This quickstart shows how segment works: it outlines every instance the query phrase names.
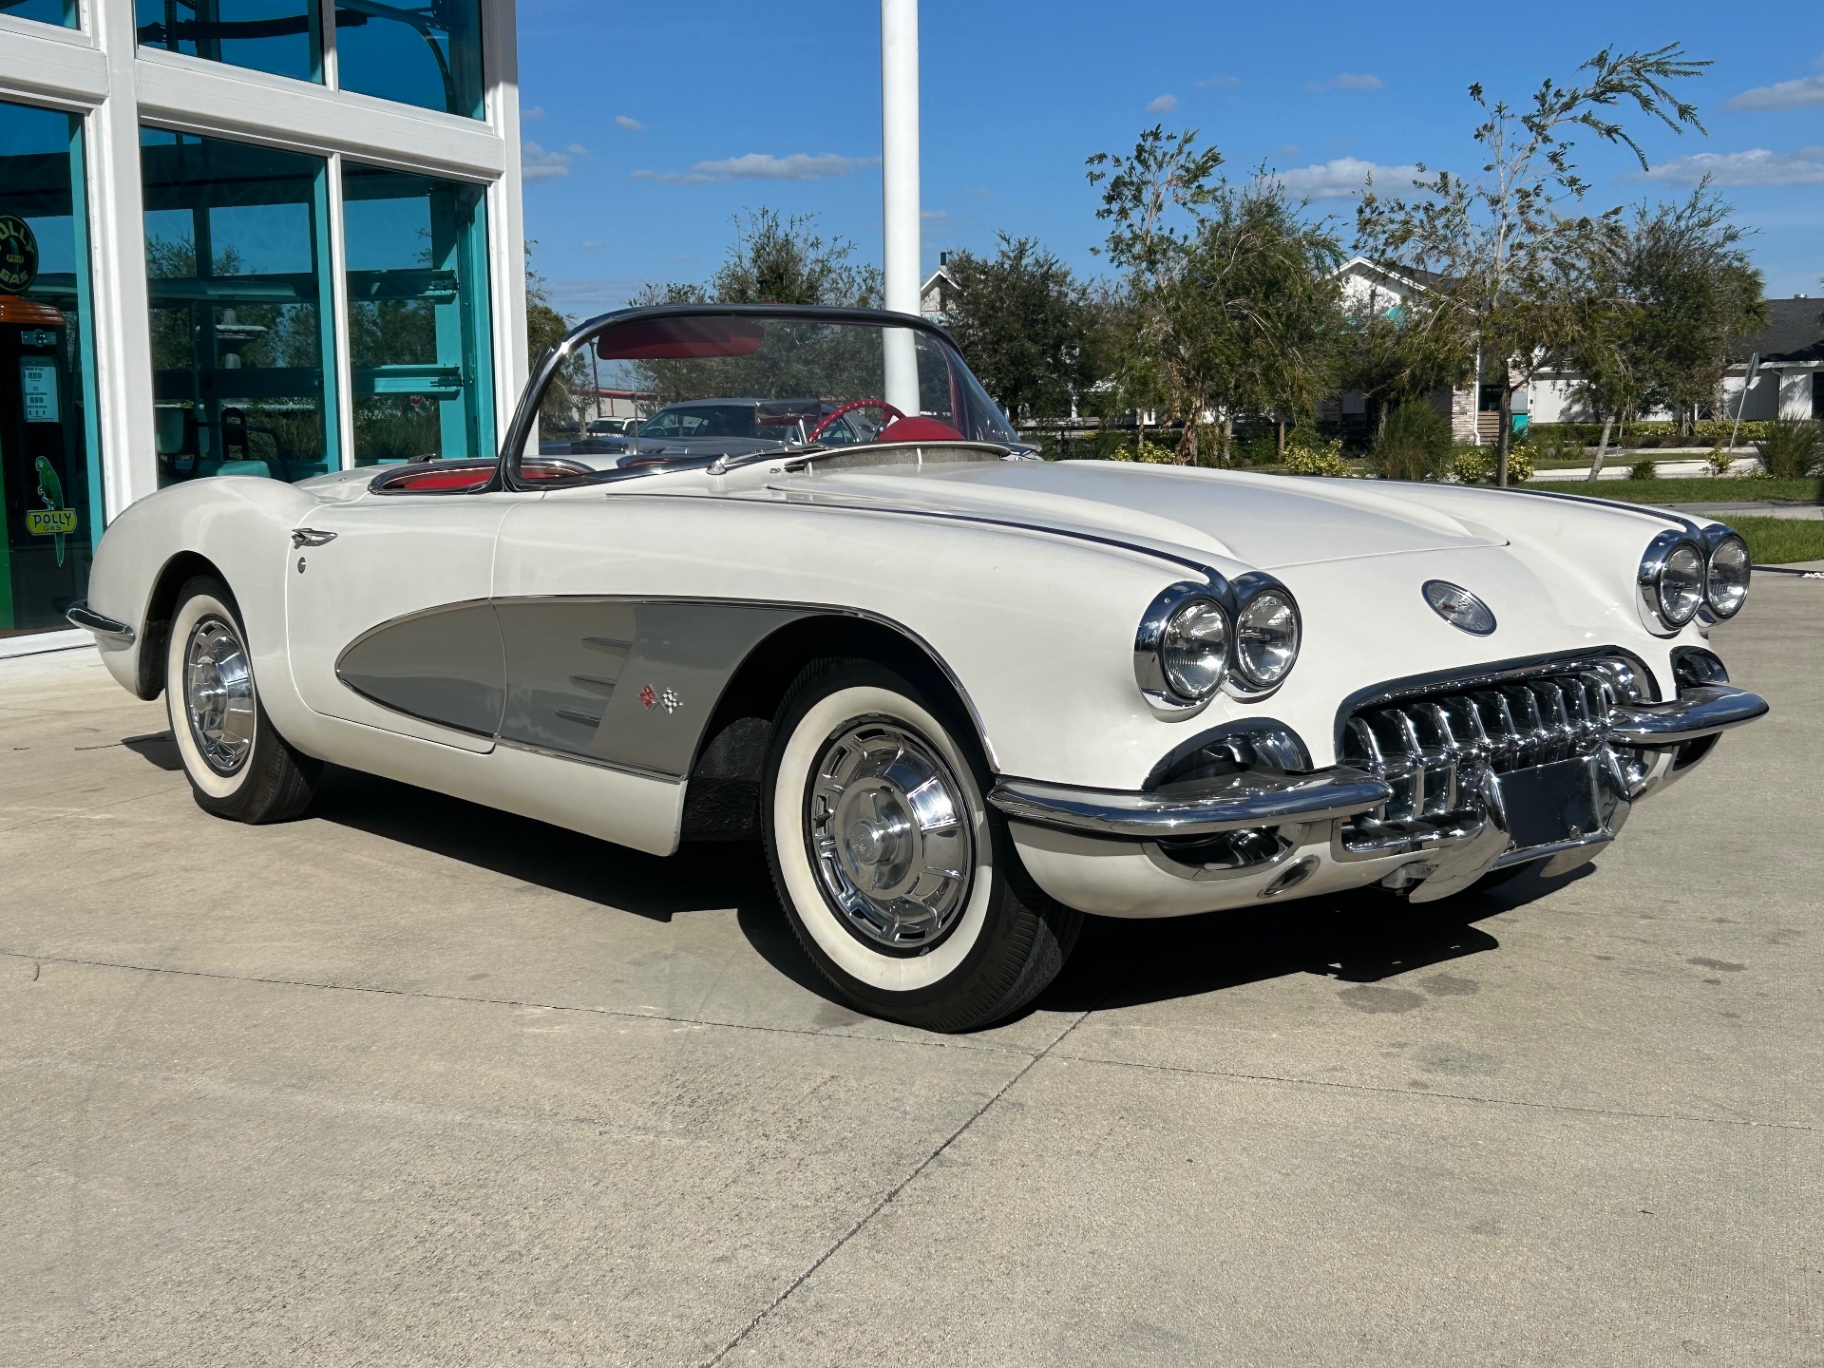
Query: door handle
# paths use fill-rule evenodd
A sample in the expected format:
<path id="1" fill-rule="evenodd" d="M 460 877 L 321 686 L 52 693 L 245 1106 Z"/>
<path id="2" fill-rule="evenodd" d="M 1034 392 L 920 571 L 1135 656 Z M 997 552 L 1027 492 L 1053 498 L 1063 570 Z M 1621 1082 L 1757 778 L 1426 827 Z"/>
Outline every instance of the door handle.
<path id="1" fill-rule="evenodd" d="M 291 532 L 291 540 L 294 548 L 317 547 L 327 544 L 338 536 L 338 532 L 304 528 L 297 528 Z"/>

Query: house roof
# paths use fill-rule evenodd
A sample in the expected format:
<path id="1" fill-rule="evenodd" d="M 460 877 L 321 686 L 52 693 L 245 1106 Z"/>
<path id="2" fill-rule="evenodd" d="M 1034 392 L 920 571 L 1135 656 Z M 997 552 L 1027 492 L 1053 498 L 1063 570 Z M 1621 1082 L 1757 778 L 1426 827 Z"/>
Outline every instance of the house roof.
<path id="1" fill-rule="evenodd" d="M 1766 327 L 1730 344 L 1729 353 L 1732 361 L 1745 363 L 1752 353 L 1759 352 L 1763 364 L 1782 362 L 1824 362 L 1824 299 L 1801 296 L 1785 299 L 1768 299 L 1769 322 Z"/>
<path id="2" fill-rule="evenodd" d="M 1440 282 L 1448 281 L 1449 277 L 1442 273 L 1405 265 L 1390 266 L 1358 254 L 1343 263 L 1332 273 L 1339 276 L 1346 273 L 1377 276 L 1385 280 L 1395 282 L 1409 289 L 1426 289 Z"/>

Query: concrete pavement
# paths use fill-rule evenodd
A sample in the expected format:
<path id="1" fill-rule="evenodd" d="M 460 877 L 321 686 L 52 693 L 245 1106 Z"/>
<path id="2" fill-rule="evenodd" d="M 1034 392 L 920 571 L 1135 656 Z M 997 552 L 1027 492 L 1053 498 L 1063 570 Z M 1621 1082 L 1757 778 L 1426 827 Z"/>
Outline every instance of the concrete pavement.
<path id="1" fill-rule="evenodd" d="M 971 1037 L 941 1038 L 864 1019 L 828 999 L 793 944 L 752 852 L 707 848 L 662 862 L 383 781 L 335 771 L 312 817 L 281 828 L 241 829 L 196 810 L 175 767 L 162 707 L 128 699 L 85 651 L 0 662 L 0 1364 L 478 1364 L 1823 1364 L 1824 1331 L 1824 583 L 1770 574 L 1716 641 L 1738 679 L 1773 699 L 1773 717 L 1726 740 L 1696 776 L 1636 811 L 1620 843 L 1582 875 L 1414 909 L 1368 895 L 1152 925 L 1093 920 L 1068 974 L 1021 1020 Z"/>

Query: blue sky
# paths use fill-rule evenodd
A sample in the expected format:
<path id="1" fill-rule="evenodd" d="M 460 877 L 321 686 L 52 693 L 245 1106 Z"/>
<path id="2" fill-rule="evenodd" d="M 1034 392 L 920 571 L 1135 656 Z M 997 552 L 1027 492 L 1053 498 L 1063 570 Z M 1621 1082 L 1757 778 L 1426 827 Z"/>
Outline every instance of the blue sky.
<path id="1" fill-rule="evenodd" d="M 1742 15 L 1710 3 L 1533 5 L 1505 28 L 1498 9 L 1439 4 L 1385 5 L 1370 21 L 1360 4 L 1046 3 L 921 0 L 924 251 L 927 269 L 943 248 L 992 249 L 996 229 L 1033 236 L 1086 273 L 1102 269 L 1089 250 L 1102 236 L 1082 162 L 1091 152 L 1126 150 L 1144 126 L 1197 127 L 1239 176 L 1264 161 L 1347 226 L 1362 166 L 1476 168 L 1470 81 L 1519 102 L 1548 74 L 1564 79 L 1603 45 L 1641 49 L 1675 41 L 1715 65 L 1689 86 L 1710 136 L 1633 121 L 1655 169 L 1645 178 L 1625 152 L 1587 143 L 1578 153 L 1595 208 L 1682 195 L 1706 167 L 1735 204 L 1772 295 L 1824 294 L 1824 25 Z M 580 316 L 618 306 L 644 280 L 703 280 L 716 266 L 743 208 L 810 214 L 872 261 L 880 255 L 878 6 L 868 0 L 696 0 L 657 7 L 614 0 L 519 0 L 527 232 L 559 307 Z"/>

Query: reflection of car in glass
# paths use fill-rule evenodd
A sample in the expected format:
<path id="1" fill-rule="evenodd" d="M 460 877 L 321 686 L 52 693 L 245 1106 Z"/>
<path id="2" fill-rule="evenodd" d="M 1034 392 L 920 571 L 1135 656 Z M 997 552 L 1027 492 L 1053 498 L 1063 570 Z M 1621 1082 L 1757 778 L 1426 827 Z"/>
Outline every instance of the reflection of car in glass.
<path id="1" fill-rule="evenodd" d="M 584 434 L 591 437 L 623 437 L 630 436 L 637 431 L 639 424 L 637 419 L 630 417 L 595 418 L 585 424 Z"/>
<path id="2" fill-rule="evenodd" d="M 243 822 L 275 821 L 303 810 L 323 760 L 365 769 L 664 855 L 701 839 L 762 839 L 783 906 L 809 956 L 846 999 L 869 1011 L 938 1029 L 966 1029 L 1012 1013 L 1057 974 L 1086 914 L 1176 916 L 1377 885 L 1421 901 L 1528 864 L 1561 875 L 1605 849 L 1636 803 L 1691 772 L 1725 730 L 1764 713 L 1706 645 L 1707 623 L 1738 612 L 1750 587 L 1745 543 L 1721 524 L 1575 496 L 1020 457 L 1013 432 L 939 328 L 901 314 L 756 306 L 671 306 L 593 319 L 540 362 L 497 456 L 340 472 L 290 486 L 264 480 L 196 480 L 143 499 L 112 522 L 95 557 L 90 604 L 73 610 L 119 681 L 146 699 L 167 692 L 174 734 L 200 805 Z M 656 396 L 638 456 L 542 455 L 532 448 L 540 403 L 551 380 L 589 346 L 615 387 Z"/>

